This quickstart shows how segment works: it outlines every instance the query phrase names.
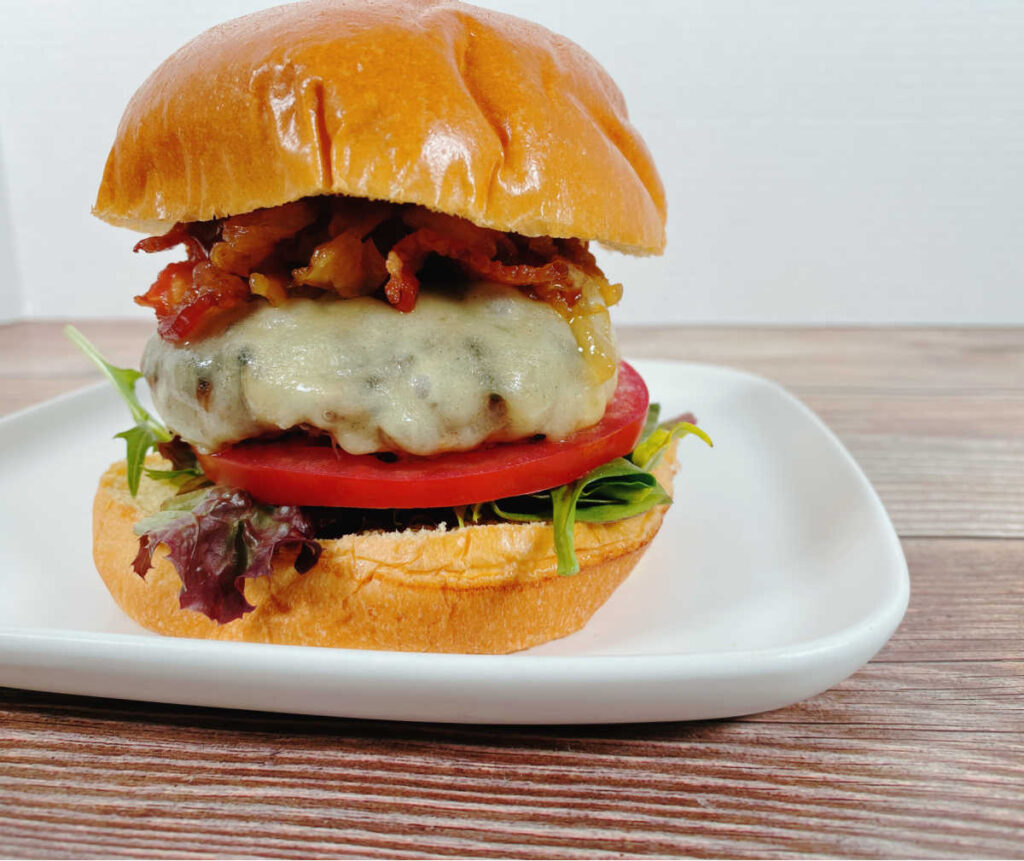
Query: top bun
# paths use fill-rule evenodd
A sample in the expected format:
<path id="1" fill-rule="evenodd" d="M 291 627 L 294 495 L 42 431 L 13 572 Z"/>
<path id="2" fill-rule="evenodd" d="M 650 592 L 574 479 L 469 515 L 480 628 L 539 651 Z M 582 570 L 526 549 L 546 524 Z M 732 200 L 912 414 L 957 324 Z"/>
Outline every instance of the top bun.
<path id="1" fill-rule="evenodd" d="M 208 30 L 173 54 L 141 85 L 126 109 L 106 165 L 94 213 L 108 222 L 152 233 L 163 232 L 175 222 L 203 221 L 316 195 L 335 194 L 417 204 L 502 231 L 593 240 L 631 253 L 659 253 L 665 244 L 665 193 L 646 146 L 629 122 L 622 94 L 596 60 L 572 42 L 532 23 L 451 0 L 308 0 L 242 17 Z"/>

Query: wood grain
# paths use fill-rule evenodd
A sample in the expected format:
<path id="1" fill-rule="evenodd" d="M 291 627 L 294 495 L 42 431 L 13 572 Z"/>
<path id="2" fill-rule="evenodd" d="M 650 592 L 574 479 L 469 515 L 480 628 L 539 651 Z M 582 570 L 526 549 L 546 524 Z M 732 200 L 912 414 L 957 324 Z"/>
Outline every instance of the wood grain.
<path id="1" fill-rule="evenodd" d="M 878 857 L 1019 857 L 1024 764 L 1020 703 L 1005 676 L 995 678 L 976 663 L 876 665 L 812 702 L 750 720 L 618 727 L 494 729 L 326 720 L 87 701 L 82 705 L 49 695 L 21 694 L 6 701 L 3 767 L 12 788 L 0 804 L 0 831 L 19 839 L 25 855 L 58 844 L 67 855 L 91 854 L 108 845 L 144 855 L 245 855 L 607 857 L 617 855 L 767 857 L 851 854 Z M 83 841 L 83 825 L 95 843 Z"/>
<path id="2" fill-rule="evenodd" d="M 1024 537 L 1024 437 L 979 439 L 887 434 L 862 434 L 840 433 L 842 439 L 874 484 L 900 535 L 910 537 Z"/>
<path id="3" fill-rule="evenodd" d="M 679 327 L 623 331 L 621 339 L 628 354 L 717 362 L 768 375 L 794 390 L 831 424 L 874 480 L 901 534 L 912 577 L 911 605 L 899 631 L 873 662 L 838 687 L 790 708 L 738 720 L 594 727 L 493 728 L 340 720 L 153 705 L 0 689 L 0 855 L 11 857 L 623 857 L 1024 857 L 1024 345 L 1024 329 L 815 329 Z M 91 381 L 95 375 L 61 338 L 57 323 L 0 327 L 0 413 Z M 93 321 L 80 327 L 116 362 L 134 365 L 150 324 Z"/>
<path id="4" fill-rule="evenodd" d="M 875 658 L 875 662 L 949 662 L 1024 661 L 1024 542 L 1017 540 L 937 540 L 903 539 L 902 543 L 910 572 L 912 596 L 905 618 L 897 633 Z M 1017 679 L 1018 692 L 1024 695 L 1024 689 L 1015 673 L 1010 674 Z M 1024 697 L 1017 705 L 1024 707 Z"/>

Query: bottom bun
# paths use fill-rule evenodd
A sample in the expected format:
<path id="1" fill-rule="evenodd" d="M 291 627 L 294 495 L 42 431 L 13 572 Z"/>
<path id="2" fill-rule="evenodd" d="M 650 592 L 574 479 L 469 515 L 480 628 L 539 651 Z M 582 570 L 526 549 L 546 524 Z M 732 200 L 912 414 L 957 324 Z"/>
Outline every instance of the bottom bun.
<path id="1" fill-rule="evenodd" d="M 299 645 L 430 652 L 505 653 L 527 648 L 578 631 L 629 574 L 661 526 L 666 505 L 625 520 L 604 524 L 576 524 L 575 543 L 581 571 L 573 577 L 558 576 L 551 523 L 498 523 L 393 532 L 363 532 L 320 542 L 324 550 L 315 567 L 300 576 L 292 566 L 294 554 L 278 553 L 271 576 L 245 580 L 245 597 L 256 609 L 222 626 L 198 612 L 179 608 L 180 579 L 162 549 L 154 555 L 153 567 L 143 579 L 131 567 L 139 545 L 132 526 L 157 508 L 175 490 L 169 484 L 144 478 L 137 498 L 128 494 L 124 461 L 113 465 L 101 478 L 93 513 L 95 563 L 113 598 L 132 619 L 152 631 L 173 636 Z M 654 473 L 669 492 L 675 466 L 674 450 L 669 452 Z"/>

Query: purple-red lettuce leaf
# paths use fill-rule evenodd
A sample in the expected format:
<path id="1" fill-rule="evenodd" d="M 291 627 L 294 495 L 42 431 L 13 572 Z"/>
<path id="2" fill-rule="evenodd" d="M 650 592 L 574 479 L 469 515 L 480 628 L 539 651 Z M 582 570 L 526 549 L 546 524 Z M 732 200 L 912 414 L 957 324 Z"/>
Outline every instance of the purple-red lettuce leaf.
<path id="1" fill-rule="evenodd" d="M 168 547 L 168 556 L 182 583 L 179 599 L 181 608 L 199 611 L 221 625 L 234 620 L 255 608 L 244 597 L 245 579 L 271 575 L 273 553 L 280 547 L 298 547 L 295 568 L 300 574 L 310 570 L 320 557 L 321 547 L 314 539 L 313 526 L 297 506 L 260 506 L 244 491 L 218 486 L 170 498 L 164 509 L 137 524 L 134 530 L 139 537 L 139 551 L 133 569 L 143 578 L 151 567 L 153 553 L 161 543 Z"/>
<path id="2" fill-rule="evenodd" d="M 170 461 L 172 470 L 177 471 L 193 470 L 199 473 L 196 455 L 191 446 L 182 440 L 181 436 L 175 435 L 167 442 L 161 442 L 156 447 L 159 452 L 166 460 Z"/>

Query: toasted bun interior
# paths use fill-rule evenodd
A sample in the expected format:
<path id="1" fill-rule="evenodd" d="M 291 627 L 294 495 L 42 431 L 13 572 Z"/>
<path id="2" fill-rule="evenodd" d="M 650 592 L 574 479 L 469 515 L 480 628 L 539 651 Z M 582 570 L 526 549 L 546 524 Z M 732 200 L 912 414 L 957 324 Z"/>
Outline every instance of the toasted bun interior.
<path id="1" fill-rule="evenodd" d="M 503 231 L 594 240 L 632 253 L 659 253 L 665 245 L 665 195 L 648 150 L 629 121 L 623 97 L 606 72 L 582 48 L 536 24 L 450 0 L 309 0 L 263 11 L 216 27 L 191 41 L 165 61 L 135 93 L 121 120 L 94 208 L 96 215 L 112 223 L 156 234 L 178 221 L 200 221 L 276 205 L 312 195 L 337 194 L 421 205 Z"/>
<path id="2" fill-rule="evenodd" d="M 157 509 L 174 488 L 143 477 L 139 495 L 134 500 L 127 491 L 124 461 L 114 464 L 102 477 L 94 504 L 94 559 L 104 582 L 121 608 L 142 626 L 165 635 L 269 643 L 426 652 L 498 653 L 512 652 L 567 635 L 581 628 L 631 571 L 662 524 L 665 506 L 613 524 L 576 524 L 575 538 L 581 573 L 572 577 L 558 576 L 551 527 L 548 523 L 507 523 L 472 525 L 452 530 L 434 529 L 361 533 L 323 542 L 321 560 L 307 574 L 297 574 L 287 553 L 278 554 L 272 576 L 245 581 L 245 598 L 257 608 L 236 621 L 220 626 L 198 612 L 179 608 L 179 577 L 161 548 L 144 580 L 131 567 L 138 548 L 133 524 Z M 669 491 L 675 463 L 673 451 L 654 473 Z"/>

